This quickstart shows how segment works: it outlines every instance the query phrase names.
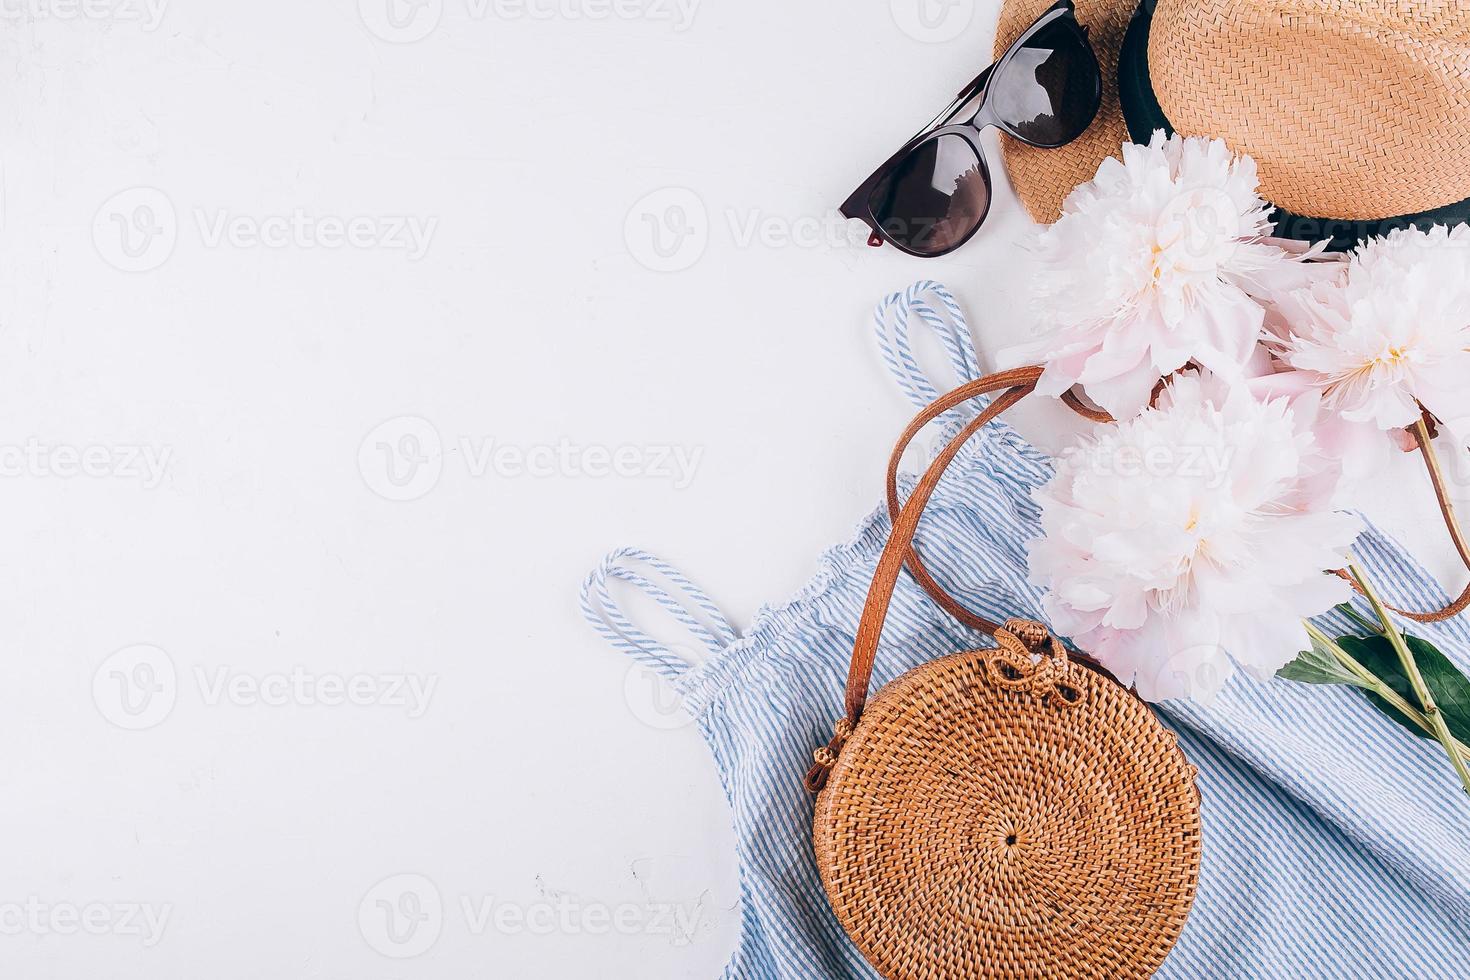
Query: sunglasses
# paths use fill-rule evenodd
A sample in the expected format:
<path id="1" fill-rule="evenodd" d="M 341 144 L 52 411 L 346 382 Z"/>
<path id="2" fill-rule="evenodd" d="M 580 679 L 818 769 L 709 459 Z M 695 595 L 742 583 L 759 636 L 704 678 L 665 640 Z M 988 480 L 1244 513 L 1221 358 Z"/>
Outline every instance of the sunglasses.
<path id="1" fill-rule="evenodd" d="M 910 255 L 934 258 L 959 248 L 973 236 L 988 215 L 991 198 L 991 176 L 978 138 L 991 125 L 1033 147 L 1056 148 L 1072 142 L 1088 128 L 1099 110 L 1102 86 L 1101 72 L 1085 28 L 1076 19 L 1072 0 L 1062 0 L 1043 14 L 994 63 L 964 89 L 948 107 L 861 184 L 840 208 L 844 217 L 862 219 L 872 230 L 868 244 L 879 247 L 886 241 Z M 962 111 L 978 99 L 973 112 L 961 122 Z"/>

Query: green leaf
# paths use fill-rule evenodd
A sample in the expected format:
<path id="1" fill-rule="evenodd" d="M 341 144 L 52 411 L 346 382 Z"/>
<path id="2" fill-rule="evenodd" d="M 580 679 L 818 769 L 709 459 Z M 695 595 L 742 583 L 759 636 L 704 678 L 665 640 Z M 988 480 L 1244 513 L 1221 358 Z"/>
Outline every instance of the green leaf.
<path id="1" fill-rule="evenodd" d="M 1451 734 L 1460 741 L 1470 743 L 1470 680 L 1433 645 L 1416 637 L 1406 635 L 1405 640 Z M 1383 681 L 1411 705 L 1422 707 L 1390 641 L 1384 636 L 1342 637 L 1337 641 L 1347 653 Z M 1377 695 L 1365 691 L 1365 696 L 1387 715 L 1416 734 L 1429 739 L 1433 737 Z"/>
<path id="2" fill-rule="evenodd" d="M 1284 679 L 1311 684 L 1340 684 L 1361 686 L 1361 681 L 1339 662 L 1336 656 L 1313 634 L 1311 649 L 1300 653 L 1298 657 L 1279 670 L 1277 676 Z"/>

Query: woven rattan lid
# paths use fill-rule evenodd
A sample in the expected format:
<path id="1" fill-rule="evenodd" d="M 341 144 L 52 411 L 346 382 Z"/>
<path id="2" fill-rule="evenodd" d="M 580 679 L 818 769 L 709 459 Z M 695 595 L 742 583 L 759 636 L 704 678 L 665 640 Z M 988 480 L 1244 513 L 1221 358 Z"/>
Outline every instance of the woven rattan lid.
<path id="1" fill-rule="evenodd" d="M 1199 802 L 1192 771 L 1174 739 L 1147 707 L 1112 680 L 1059 656 L 1036 664 L 992 650 L 957 654 L 922 666 L 891 683 L 868 705 L 818 800 L 813 833 L 818 863 L 834 911 L 860 950 L 886 978 L 1146 977 L 1157 970 L 1182 929 L 1195 892 L 1200 858 Z"/>
<path id="2" fill-rule="evenodd" d="M 1263 197 L 1289 212 L 1330 219 L 1375 220 L 1430 211 L 1470 198 L 1470 4 L 1460 0 L 1158 0 L 1148 38 L 1147 67 L 1154 94 L 1170 124 L 1179 133 L 1222 138 L 1232 149 L 1257 159 Z M 1027 209 L 1039 222 L 1055 221 L 1064 197 L 1077 185 L 1091 179 L 1103 158 L 1116 152 L 1128 136 L 1117 94 L 1117 57 L 1137 0 L 1076 0 L 1078 19 L 1088 27 L 1104 73 L 1104 101 L 1098 119 L 1080 141 L 1056 150 L 1036 150 L 1005 138 L 1006 169 Z M 998 53 L 1049 6 L 1049 0 L 1004 0 L 997 32 Z"/>

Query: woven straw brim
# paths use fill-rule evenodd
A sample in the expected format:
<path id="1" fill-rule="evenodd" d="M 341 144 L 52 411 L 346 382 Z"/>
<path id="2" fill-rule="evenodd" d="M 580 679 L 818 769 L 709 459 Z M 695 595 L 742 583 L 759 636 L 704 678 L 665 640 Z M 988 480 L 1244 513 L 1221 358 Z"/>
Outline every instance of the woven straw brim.
<path id="1" fill-rule="evenodd" d="M 1172 735 L 1138 699 L 1109 678 L 1063 658 L 1044 687 L 1004 679 L 1005 664 L 990 650 L 951 655 L 918 668 L 891 683 L 869 702 L 817 802 L 813 833 L 817 862 L 833 911 L 864 956 L 889 980 L 1151 977 L 1183 929 L 1196 889 L 1201 851 L 1199 802 L 1192 771 Z"/>
<path id="2" fill-rule="evenodd" d="M 1262 195 L 1274 205 L 1299 214 L 1338 219 L 1378 219 L 1435 209 L 1470 197 L 1470 4 L 1403 0 L 1158 0 L 1149 35 L 1148 66 L 1154 92 L 1169 122 L 1180 134 L 1221 136 L 1234 151 L 1252 156 L 1258 165 Z"/>

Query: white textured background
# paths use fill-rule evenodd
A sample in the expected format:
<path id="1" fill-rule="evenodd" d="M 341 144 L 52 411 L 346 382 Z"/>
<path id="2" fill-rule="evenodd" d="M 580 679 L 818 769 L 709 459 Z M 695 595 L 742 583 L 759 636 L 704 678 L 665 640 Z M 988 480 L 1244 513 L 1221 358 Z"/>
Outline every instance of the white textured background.
<path id="1" fill-rule="evenodd" d="M 0 20 L 0 469 L 0 976 L 22 978 L 711 977 L 737 939 L 737 889 L 728 814 L 702 739 L 579 620 L 575 587 L 606 548 L 633 543 L 666 555 L 707 585 L 737 623 L 801 586 L 818 556 L 879 500 L 882 458 L 909 410 L 888 381 L 869 338 L 867 310 L 881 294 L 924 276 L 948 281 L 966 304 L 985 352 L 1028 332 L 1026 220 L 1002 181 L 988 228 L 954 258 L 927 263 L 865 246 L 830 208 L 987 62 L 995 10 L 990 0 L 883 0 L 841 5 L 748 0 L 151 0 L 6 0 Z M 1384 498 L 1409 500 L 1390 523 L 1424 554 L 1443 554 L 1422 475 L 1408 465 L 1384 476 Z M 1030 406 L 1021 428 L 1054 449 L 1060 414 Z M 656 463 L 675 448 L 695 465 L 683 479 Z M 624 475 L 588 475 L 626 446 Z"/>

